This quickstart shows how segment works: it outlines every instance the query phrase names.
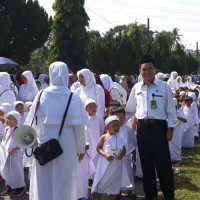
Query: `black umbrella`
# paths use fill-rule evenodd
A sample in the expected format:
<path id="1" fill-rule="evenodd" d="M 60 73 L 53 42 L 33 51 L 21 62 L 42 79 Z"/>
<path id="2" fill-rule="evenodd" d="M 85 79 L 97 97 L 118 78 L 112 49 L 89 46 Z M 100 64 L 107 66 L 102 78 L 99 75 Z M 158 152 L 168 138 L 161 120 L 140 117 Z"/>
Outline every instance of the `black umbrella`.
<path id="1" fill-rule="evenodd" d="M 10 68 L 19 67 L 19 64 L 12 60 L 8 58 L 2 57 L 0 57 L 0 69 L 5 68 Z"/>

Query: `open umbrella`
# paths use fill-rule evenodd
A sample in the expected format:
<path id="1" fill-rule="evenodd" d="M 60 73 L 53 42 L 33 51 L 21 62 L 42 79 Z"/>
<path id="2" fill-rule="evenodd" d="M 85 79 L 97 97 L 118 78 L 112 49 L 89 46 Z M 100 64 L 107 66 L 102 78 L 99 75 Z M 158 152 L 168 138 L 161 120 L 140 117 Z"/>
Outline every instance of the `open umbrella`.
<path id="1" fill-rule="evenodd" d="M 5 68 L 12 68 L 20 66 L 19 65 L 19 64 L 12 60 L 8 58 L 2 57 L 0 57 L 0 69 Z"/>

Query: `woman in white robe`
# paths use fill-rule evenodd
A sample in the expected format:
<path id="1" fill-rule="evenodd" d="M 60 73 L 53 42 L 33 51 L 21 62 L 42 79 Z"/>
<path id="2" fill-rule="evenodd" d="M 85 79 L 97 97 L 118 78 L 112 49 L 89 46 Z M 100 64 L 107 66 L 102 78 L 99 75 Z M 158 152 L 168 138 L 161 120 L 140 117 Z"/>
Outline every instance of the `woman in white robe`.
<path id="1" fill-rule="evenodd" d="M 168 79 L 167 84 L 170 86 L 171 90 L 172 90 L 176 91 L 177 90 L 176 86 L 177 88 L 177 83 L 176 79 L 178 75 L 178 73 L 174 71 L 172 72 L 171 73 L 169 80 Z"/>
<path id="2" fill-rule="evenodd" d="M 48 85 L 45 81 L 46 78 L 47 80 L 47 75 L 45 74 L 40 74 L 38 78 L 39 79 L 41 83 L 41 87 L 40 90 L 45 88 L 49 86 Z"/>
<path id="3" fill-rule="evenodd" d="M 21 101 L 25 102 L 29 101 L 33 101 L 35 98 L 38 92 L 38 89 L 34 79 L 33 75 L 31 71 L 26 71 L 22 73 L 22 79 L 24 82 L 25 83 L 21 85 L 19 89 L 18 98 Z"/>
<path id="4" fill-rule="evenodd" d="M 116 100 L 117 101 L 122 105 L 124 104 L 122 95 L 121 94 L 118 88 L 114 83 L 110 77 L 110 76 L 107 75 L 107 74 L 104 74 L 100 75 L 100 78 L 106 90 L 107 89 L 109 91 L 111 96 L 112 100 Z"/>
<path id="5" fill-rule="evenodd" d="M 12 89 L 11 91 L 11 82 L 12 84 L 10 77 L 10 75 L 6 72 L 0 72 L 0 104 L 5 103 L 9 103 L 12 107 L 13 109 L 14 107 L 14 103 L 16 100 L 15 94 L 14 93 Z"/>
<path id="6" fill-rule="evenodd" d="M 83 157 L 86 143 L 85 138 L 85 130 L 84 126 L 89 123 L 87 114 L 79 97 L 75 94 L 73 94 L 61 135 L 59 142 L 63 151 L 61 155 L 42 167 L 36 159 L 33 160 L 30 184 L 30 200 L 70 200 L 77 200 L 76 187 L 77 163 L 77 153 L 80 161 Z M 34 119 L 33 127 L 36 129 L 37 135 L 37 140 L 39 145 L 53 138 L 57 139 L 63 117 L 71 91 L 68 88 L 69 74 L 67 65 L 62 62 L 54 62 L 49 67 L 50 86 L 43 90 L 40 100 L 40 104 L 37 111 L 37 126 Z M 39 97 L 39 93 L 33 102 L 32 107 L 27 117 L 26 124 L 30 125 L 32 121 Z"/>
<path id="7" fill-rule="evenodd" d="M 76 91 L 76 94 L 78 94 L 84 105 L 87 99 L 92 99 L 96 102 L 98 106 L 96 115 L 100 117 L 101 118 L 103 118 L 104 114 L 105 106 L 105 94 L 103 89 L 100 85 L 96 84 L 95 78 L 92 72 L 88 69 L 83 69 L 78 72 L 78 78 L 81 85 Z"/>
<path id="8" fill-rule="evenodd" d="M 192 85 L 193 87 L 194 83 L 192 82 L 192 78 L 193 77 L 189 76 L 187 78 L 187 82 L 186 80 L 185 85 L 190 89 Z"/>

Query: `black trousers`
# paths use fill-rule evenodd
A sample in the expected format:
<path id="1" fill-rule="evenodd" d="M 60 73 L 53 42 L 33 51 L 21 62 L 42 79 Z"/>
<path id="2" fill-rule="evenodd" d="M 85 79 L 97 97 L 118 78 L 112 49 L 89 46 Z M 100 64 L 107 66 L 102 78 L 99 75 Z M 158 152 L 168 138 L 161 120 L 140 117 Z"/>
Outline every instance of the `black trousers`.
<path id="1" fill-rule="evenodd" d="M 168 143 L 167 138 L 167 122 L 163 120 L 138 120 L 137 125 L 137 138 L 138 146 L 143 174 L 143 184 L 145 195 L 147 200 L 150 200 L 158 194 L 156 182 L 156 170 L 158 176 L 161 188 L 161 189 L 166 200 L 172 200 L 174 197 L 174 185 L 173 174 L 170 156 Z"/>

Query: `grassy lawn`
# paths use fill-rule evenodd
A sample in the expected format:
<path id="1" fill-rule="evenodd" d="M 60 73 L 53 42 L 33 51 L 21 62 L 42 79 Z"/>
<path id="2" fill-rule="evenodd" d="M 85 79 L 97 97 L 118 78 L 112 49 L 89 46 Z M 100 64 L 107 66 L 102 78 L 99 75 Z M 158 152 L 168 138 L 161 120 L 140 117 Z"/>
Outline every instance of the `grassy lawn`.
<path id="1" fill-rule="evenodd" d="M 196 142 L 195 143 L 195 147 L 191 149 L 183 149 L 182 152 L 182 159 L 181 163 L 173 164 L 174 173 L 175 189 L 175 196 L 177 200 L 200 200 L 200 139 Z M 161 197 L 157 199 L 164 199 Z"/>

